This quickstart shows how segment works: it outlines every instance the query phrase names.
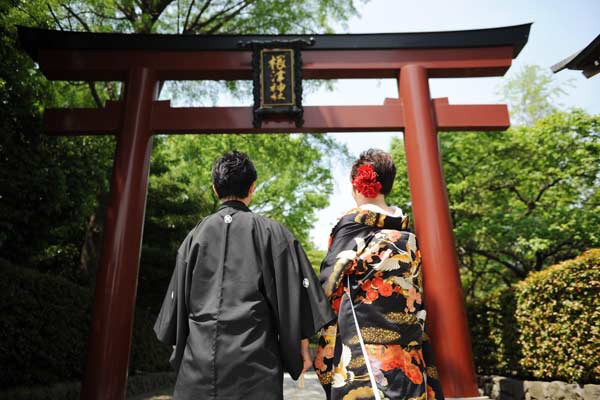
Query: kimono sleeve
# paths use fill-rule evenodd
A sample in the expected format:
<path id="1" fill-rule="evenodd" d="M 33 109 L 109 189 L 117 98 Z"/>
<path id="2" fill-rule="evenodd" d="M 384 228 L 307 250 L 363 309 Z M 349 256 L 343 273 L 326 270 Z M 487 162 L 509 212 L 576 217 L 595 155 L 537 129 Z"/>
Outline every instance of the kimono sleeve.
<path id="1" fill-rule="evenodd" d="M 176 346 L 169 361 L 174 370 L 178 372 L 189 331 L 188 321 L 187 298 L 190 289 L 192 269 L 188 267 L 188 255 L 189 245 L 191 241 L 191 234 L 183 242 L 178 251 L 174 270 L 160 311 L 154 325 L 154 331 L 159 341 L 169 345 Z"/>
<path id="2" fill-rule="evenodd" d="M 177 268 L 174 269 L 167 291 L 167 293 L 163 301 L 161 309 L 154 325 L 154 331 L 159 341 L 171 345 L 175 345 L 176 341 L 177 325 L 176 314 L 177 308 L 177 300 L 175 296 L 177 285 Z"/>
<path id="3" fill-rule="evenodd" d="M 303 364 L 300 353 L 300 341 L 311 336 L 321 328 L 335 318 L 332 309 L 323 292 L 318 280 L 306 255 L 300 244 L 292 237 L 284 243 L 279 248 L 273 258 L 273 273 L 275 292 L 273 308 L 276 312 L 276 318 L 278 326 L 280 352 L 284 367 L 293 379 L 297 379 L 302 371 Z"/>

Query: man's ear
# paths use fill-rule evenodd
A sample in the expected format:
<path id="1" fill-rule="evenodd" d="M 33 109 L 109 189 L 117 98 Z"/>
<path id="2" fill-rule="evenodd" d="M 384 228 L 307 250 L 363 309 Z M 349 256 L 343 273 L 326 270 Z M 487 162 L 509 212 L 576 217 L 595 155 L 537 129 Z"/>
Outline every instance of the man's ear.
<path id="1" fill-rule="evenodd" d="M 253 181 L 249 189 L 248 194 L 249 196 L 253 194 L 256 187 L 256 182 L 258 181 L 254 180 L 256 181 Z"/>
<path id="2" fill-rule="evenodd" d="M 220 198 L 218 193 L 213 183 L 212 188 L 213 191 L 217 197 L 218 198 Z"/>

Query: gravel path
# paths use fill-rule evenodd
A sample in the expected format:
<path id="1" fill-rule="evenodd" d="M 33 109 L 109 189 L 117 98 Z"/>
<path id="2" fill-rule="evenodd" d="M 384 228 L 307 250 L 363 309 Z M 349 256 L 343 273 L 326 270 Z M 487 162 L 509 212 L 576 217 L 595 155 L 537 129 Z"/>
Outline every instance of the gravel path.
<path id="1" fill-rule="evenodd" d="M 289 375 L 285 373 L 284 380 L 284 400 L 325 400 L 325 395 L 322 388 L 319 383 L 315 371 L 305 373 L 305 385 L 303 389 L 298 388 L 297 382 L 293 381 Z M 129 398 L 128 400 L 172 400 L 172 388 L 166 388 L 155 392 Z"/>

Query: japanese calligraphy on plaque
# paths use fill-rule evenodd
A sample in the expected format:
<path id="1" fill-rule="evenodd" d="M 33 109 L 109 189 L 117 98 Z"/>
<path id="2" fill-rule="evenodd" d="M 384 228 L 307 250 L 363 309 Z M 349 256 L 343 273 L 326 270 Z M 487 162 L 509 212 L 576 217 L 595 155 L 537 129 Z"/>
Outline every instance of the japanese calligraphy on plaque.
<path id="1" fill-rule="evenodd" d="M 253 41 L 239 44 L 244 47 L 251 47 L 253 51 L 253 57 L 252 61 L 253 71 L 254 90 L 253 125 L 259 129 L 264 121 L 274 120 L 279 121 L 288 119 L 295 122 L 296 127 L 301 127 L 303 123 L 302 90 L 302 82 L 301 73 L 302 65 L 300 48 L 312 44 L 314 40 L 298 39 L 282 41 Z"/>
<path id="2" fill-rule="evenodd" d="M 264 108 L 282 106 L 293 106 L 295 103 L 294 82 L 294 72 L 293 68 L 294 62 L 294 53 L 293 49 L 263 49 L 260 51 L 261 63 L 261 90 L 260 107 Z"/>

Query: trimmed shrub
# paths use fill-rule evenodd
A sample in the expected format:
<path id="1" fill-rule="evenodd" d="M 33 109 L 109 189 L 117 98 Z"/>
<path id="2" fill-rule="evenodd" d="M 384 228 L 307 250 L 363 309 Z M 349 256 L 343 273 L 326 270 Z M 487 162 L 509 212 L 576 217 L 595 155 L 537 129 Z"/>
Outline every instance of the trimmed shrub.
<path id="1" fill-rule="evenodd" d="M 520 341 L 523 355 L 520 364 L 536 378 L 545 379 L 556 379 L 571 382 L 588 383 L 600 381 L 600 249 L 593 249 L 574 259 L 566 261 L 530 275 L 523 281 L 516 285 L 518 296 L 516 315 L 520 328 Z"/>
<path id="2" fill-rule="evenodd" d="M 156 313 L 137 308 L 135 314 L 132 344 L 129 365 L 129 374 L 134 375 L 141 372 L 147 373 L 148 372 L 171 371 L 172 369 L 169 363 L 169 359 L 172 351 L 171 347 L 158 341 L 154 333 L 153 328 L 157 315 Z"/>
<path id="3" fill-rule="evenodd" d="M 88 335 L 90 330 L 92 293 L 87 289 L 78 286 L 64 279 L 26 268 L 15 266 L 0 258 L 0 314 L 0 387 L 8 387 L 38 385 L 47 385 L 60 382 L 77 381 L 81 379 L 85 358 Z M 134 330 L 130 368 L 130 374 L 140 371 L 163 371 L 169 369 L 168 360 L 171 348 L 157 341 L 152 328 L 156 315 L 138 308 L 135 314 Z"/>
<path id="4" fill-rule="evenodd" d="M 0 390 L 0 400 L 80 400 L 80 382 L 66 382 L 47 386 L 20 387 L 7 390 Z M 157 372 L 156 373 L 142 374 L 130 377 L 127 383 L 127 397 L 136 396 L 166 387 L 171 387 L 175 384 L 176 376 L 174 372 Z"/>
<path id="5" fill-rule="evenodd" d="M 524 280 L 509 288 L 502 288 L 481 299 L 468 303 L 467 310 L 476 368 L 479 374 L 495 374 L 507 376 L 583 383 L 598 383 L 600 379 L 600 249 L 593 249 L 574 259 L 566 261 L 530 275 Z"/>
<path id="6" fill-rule="evenodd" d="M 82 368 L 82 356 L 85 352 L 85 340 L 89 331 L 91 297 L 90 293 L 66 280 L 25 268 L 14 266 L 0 259 L 0 284 L 0 312 L 2 316 L 0 322 L 0 386 L 7 387 L 28 384 L 44 384 L 76 379 L 80 379 Z"/>
<path id="7" fill-rule="evenodd" d="M 523 376 L 519 363 L 521 356 L 521 348 L 518 342 L 519 336 L 515 315 L 516 305 L 515 293 L 513 287 L 502 287 L 489 294 L 484 298 L 473 301 L 467 304 L 467 312 L 472 342 L 473 352 L 477 373 L 482 374 L 494 374 L 506 376 Z"/>

